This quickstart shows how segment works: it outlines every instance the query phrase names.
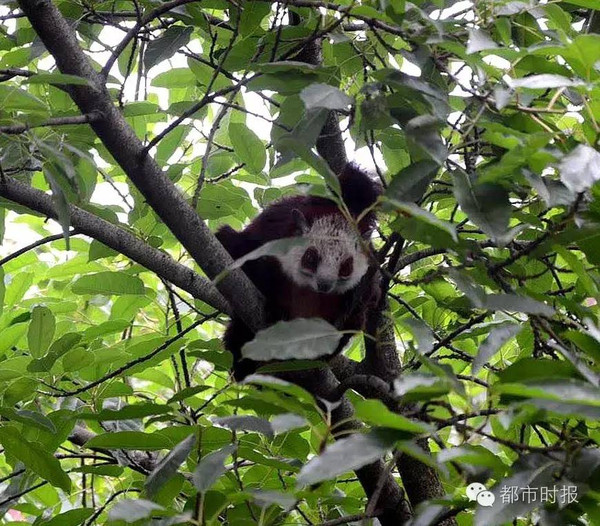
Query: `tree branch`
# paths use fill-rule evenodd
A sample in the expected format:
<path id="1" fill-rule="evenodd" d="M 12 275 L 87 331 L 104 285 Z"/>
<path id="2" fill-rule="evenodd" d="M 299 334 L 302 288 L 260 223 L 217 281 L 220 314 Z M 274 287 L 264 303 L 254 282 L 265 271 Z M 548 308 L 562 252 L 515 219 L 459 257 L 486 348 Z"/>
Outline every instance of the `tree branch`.
<path id="1" fill-rule="evenodd" d="M 338 121 L 337 114 L 335 111 L 330 111 L 317 140 L 317 151 L 326 161 L 334 173 L 341 173 L 347 162 L 347 158 L 344 143 Z M 322 60 L 322 39 L 318 38 L 307 41 L 303 48 L 293 58 L 295 60 L 317 66 L 321 64 Z M 296 13 L 291 13 L 290 21 L 292 25 L 298 25 L 300 22 L 300 18 Z"/>
<path id="2" fill-rule="evenodd" d="M 406 523 L 411 515 L 410 507 L 405 499 L 403 490 L 399 486 L 383 461 L 380 460 L 356 470 L 357 476 L 369 500 L 375 492 L 379 492 L 377 515 L 380 522 L 383 526 L 399 526 Z M 331 424 L 336 430 L 339 436 L 346 436 L 348 431 L 360 429 L 360 423 L 353 419 L 353 407 L 346 397 L 339 398 L 341 389 L 340 384 L 329 368 L 323 368 L 304 371 L 296 371 L 278 375 L 289 380 L 309 391 L 315 398 L 341 403 L 331 412 Z"/>
<path id="3" fill-rule="evenodd" d="M 305 7 L 318 9 L 321 8 L 337 12 L 348 15 L 348 16 L 364 22 L 370 27 L 374 27 L 398 36 L 405 36 L 401 29 L 398 27 L 382 21 L 374 19 L 366 15 L 362 15 L 357 13 L 352 13 L 352 9 L 353 5 L 345 5 L 316 0 L 285 0 L 284 4 L 288 7 Z M 257 0 L 264 2 L 273 3 L 273 0 Z"/>
<path id="4" fill-rule="evenodd" d="M 19 4 L 42 41 L 53 56 L 60 71 L 65 74 L 76 75 L 88 80 L 88 85 L 69 86 L 68 91 L 82 113 L 98 112 L 101 117 L 91 125 L 96 134 L 153 209 L 209 277 L 213 279 L 231 265 L 232 259 L 171 180 L 163 173 L 155 161 L 146 154 L 143 145 L 113 102 L 101 76 L 97 73 L 79 45 L 72 29 L 55 5 L 49 0 L 19 0 Z M 241 270 L 237 269 L 229 272 L 217 286 L 246 325 L 254 329 L 261 328 L 264 319 L 262 299 L 258 291 Z M 162 9 L 171 4 L 163 4 Z"/>
<path id="5" fill-rule="evenodd" d="M 212 283 L 189 268 L 175 261 L 166 253 L 152 247 L 127 231 L 71 204 L 70 209 L 70 223 L 79 232 L 95 239 L 136 262 L 200 300 L 223 312 L 229 312 L 230 308 L 226 301 L 216 289 Z M 10 177 L 6 176 L 0 182 L 0 196 L 54 219 L 58 216 L 52 197 Z"/>
<path id="6" fill-rule="evenodd" d="M 16 251 L 1 259 L 0 260 L 0 267 L 15 259 L 29 251 L 48 243 L 59 240 L 64 238 L 64 234 L 58 234 L 50 235 L 28 245 Z M 69 236 L 71 237 L 79 233 L 75 230 L 69 231 Z"/>
<path id="7" fill-rule="evenodd" d="M 101 448 L 92 448 L 93 451 L 101 452 L 113 458 L 119 463 L 124 462 L 129 468 L 146 475 L 154 470 L 158 461 L 158 456 L 156 453 L 148 454 L 142 451 L 128 451 L 126 455 L 121 455 L 116 459 L 116 454 L 119 450 L 113 451 Z M 87 442 L 97 435 L 87 428 L 77 423 L 68 438 L 71 443 L 80 447 L 84 447 Z"/>
<path id="8" fill-rule="evenodd" d="M 104 66 L 101 73 L 103 77 L 107 77 L 114 64 L 120 55 L 125 49 L 131 40 L 136 37 L 141 28 L 165 13 L 176 7 L 189 3 L 195 2 L 198 0 L 173 0 L 167 2 L 152 10 L 134 25 L 116 47 Z M 22 6 L 23 10 L 27 13 L 26 8 Z"/>
<path id="9" fill-rule="evenodd" d="M 0 126 L 0 133 L 11 134 L 21 134 L 33 128 L 82 124 L 94 122 L 99 116 L 95 114 L 87 114 L 85 115 L 66 117 L 53 118 L 42 123 L 34 124 L 30 124 L 26 123 L 13 125 Z"/>

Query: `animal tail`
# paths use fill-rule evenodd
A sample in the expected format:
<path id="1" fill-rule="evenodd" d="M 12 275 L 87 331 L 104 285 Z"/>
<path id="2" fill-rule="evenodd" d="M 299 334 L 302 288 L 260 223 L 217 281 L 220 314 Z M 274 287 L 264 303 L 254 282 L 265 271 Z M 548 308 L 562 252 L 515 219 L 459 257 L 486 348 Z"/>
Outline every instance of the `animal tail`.
<path id="1" fill-rule="evenodd" d="M 366 172 L 354 163 L 348 163 L 339 176 L 339 179 L 342 192 L 342 197 L 351 214 L 355 217 L 361 215 L 363 211 L 373 205 L 382 191 L 380 185 L 368 176 Z"/>

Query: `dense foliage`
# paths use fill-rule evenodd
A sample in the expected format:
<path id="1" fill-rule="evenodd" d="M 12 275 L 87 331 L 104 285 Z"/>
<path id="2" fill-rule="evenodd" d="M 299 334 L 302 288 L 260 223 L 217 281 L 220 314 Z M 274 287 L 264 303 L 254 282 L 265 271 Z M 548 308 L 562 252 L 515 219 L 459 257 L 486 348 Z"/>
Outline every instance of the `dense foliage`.
<path id="1" fill-rule="evenodd" d="M 600 335 L 598 306 L 600 279 L 600 9 L 597 0 L 357 1 L 109 0 L 1 0 L 0 5 L 0 504 L 2 520 L 57 526 L 104 524 L 386 524 L 600 524 Z M 314 147 L 331 110 L 338 116 L 346 147 L 381 180 L 386 189 L 377 207 L 380 226 L 374 245 L 388 302 L 370 335 L 355 337 L 346 357 L 330 366 L 307 361 L 334 347 L 339 335 L 318 321 L 284 323 L 260 333 L 252 351 L 267 357 L 283 351 L 304 360 L 266 369 L 240 386 L 230 379 L 231 358 L 219 340 L 231 309 L 260 317 L 260 302 L 237 270 L 224 279 L 221 271 L 231 263 L 212 244 L 211 231 L 226 223 L 239 229 L 274 199 L 302 190 L 330 196 L 342 151 L 331 153 L 336 137 L 320 136 L 326 147 Z M 332 372 L 333 389 L 310 387 L 315 368 Z M 189 222 L 189 204 L 208 227 Z M 396 492 L 411 505 L 390 505 Z M 58 25 L 56 7 L 69 25 Z"/>

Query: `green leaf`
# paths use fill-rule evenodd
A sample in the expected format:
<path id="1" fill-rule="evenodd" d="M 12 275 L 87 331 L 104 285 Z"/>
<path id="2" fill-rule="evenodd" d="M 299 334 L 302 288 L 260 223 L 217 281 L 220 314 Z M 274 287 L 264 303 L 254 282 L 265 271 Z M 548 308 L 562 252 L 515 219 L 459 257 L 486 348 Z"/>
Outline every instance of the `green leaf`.
<path id="1" fill-rule="evenodd" d="M 381 434 L 375 432 L 367 434 L 357 433 L 328 445 L 320 455 L 312 458 L 302 469 L 297 478 L 297 485 L 305 486 L 332 479 L 340 475 L 355 470 L 378 460 L 391 450 L 394 443 L 384 438 Z"/>
<path id="2" fill-rule="evenodd" d="M 291 73 L 268 74 L 264 74 L 260 76 L 256 76 L 248 83 L 247 87 L 249 91 L 261 91 L 266 90 L 278 92 L 282 95 L 293 95 L 299 93 L 302 89 L 311 84 L 321 80 L 318 75 L 304 74 L 297 72 L 289 72 Z"/>
<path id="3" fill-rule="evenodd" d="M 160 37 L 152 40 L 148 44 L 144 56 L 144 66 L 146 70 L 164 61 L 169 59 L 182 47 L 186 46 L 190 39 L 193 29 L 192 27 L 184 27 L 175 25 L 167 28 Z"/>
<path id="4" fill-rule="evenodd" d="M 596 0 L 568 0 L 567 4 L 570 4 L 586 8 L 593 9 L 597 10 L 600 6 L 597 4 Z"/>
<path id="5" fill-rule="evenodd" d="M 78 371 L 93 364 L 94 362 L 94 355 L 87 350 L 80 347 L 77 347 L 69 351 L 63 356 L 62 361 L 63 370 L 66 372 Z"/>
<path id="6" fill-rule="evenodd" d="M 164 449 L 169 449 L 173 446 L 171 440 L 166 436 L 159 432 L 150 434 L 141 432 L 129 431 L 121 431 L 119 432 L 107 433 L 95 436 L 86 443 L 87 448 L 119 449 L 148 451 Z"/>
<path id="7" fill-rule="evenodd" d="M 4 306 L 4 302 L 6 289 L 4 281 L 5 277 L 5 275 L 4 271 L 0 266 L 0 316 L 1 318 L 3 312 Z M 1 235 L 0 237 L 0 244 L 1 242 Z M 1 222 L 1 218 L 0 216 L 0 220 Z M 0 214 L 1 216 L 1 211 Z"/>
<path id="8" fill-rule="evenodd" d="M 87 519 L 92 516 L 95 510 L 92 508 L 80 508 L 76 509 L 73 509 L 57 515 L 46 521 L 41 522 L 39 526 L 78 526 L 84 524 Z"/>
<path id="9" fill-rule="evenodd" d="M 524 358 L 517 361 L 505 369 L 498 372 L 500 382 L 507 383 L 525 383 L 542 379 L 575 378 L 581 378 L 575 368 L 568 361 L 531 358 Z"/>
<path id="10" fill-rule="evenodd" d="M 424 159 L 434 161 L 440 165 L 444 163 L 448 155 L 447 149 L 441 138 L 439 130 L 441 126 L 438 118 L 431 115 L 421 115 L 412 119 L 406 124 L 405 131 L 408 145 L 411 147 L 411 155 L 418 160 Z"/>
<path id="11" fill-rule="evenodd" d="M 307 110 L 318 108 L 324 108 L 330 110 L 337 110 L 346 111 L 352 103 L 352 99 L 335 87 L 325 84 L 312 84 L 301 91 L 300 96 Z"/>
<path id="12" fill-rule="evenodd" d="M 5 111 L 27 111 L 40 112 L 44 113 L 48 110 L 45 104 L 40 100 L 26 91 L 16 87 L 0 84 L 0 107 Z"/>
<path id="13" fill-rule="evenodd" d="M 217 219 L 229 216 L 239 216 L 241 211 L 245 211 L 248 203 L 248 193 L 242 188 L 236 187 L 229 181 L 224 181 L 217 184 L 203 185 L 197 209 L 199 214 L 206 219 Z"/>
<path id="14" fill-rule="evenodd" d="M 219 283 L 230 271 L 242 267 L 246 262 L 256 260 L 266 256 L 274 256 L 283 255 L 289 252 L 292 248 L 305 246 L 307 244 L 307 240 L 301 237 L 293 237 L 289 238 L 283 238 L 267 242 L 256 249 L 237 259 L 225 270 L 214 279 L 215 283 Z"/>
<path id="15" fill-rule="evenodd" d="M 355 404 L 355 415 L 364 422 L 374 426 L 394 429 L 412 434 L 419 434 L 428 432 L 428 427 L 422 423 L 414 422 L 407 418 L 391 411 L 379 400 L 362 400 Z"/>
<path id="16" fill-rule="evenodd" d="M 273 429 L 269 421 L 252 415 L 243 415 L 239 416 L 233 416 L 221 417 L 213 419 L 213 423 L 219 426 L 228 428 L 234 431 L 254 431 L 269 436 L 273 436 Z"/>
<path id="17" fill-rule="evenodd" d="M 167 400 L 166 404 L 176 403 L 184 400 L 206 390 L 211 388 L 206 385 L 197 386 L 185 388 L 178 392 Z"/>
<path id="18" fill-rule="evenodd" d="M 452 383 L 449 379 L 441 378 L 431 374 L 413 373 L 411 374 L 404 374 L 400 377 L 394 380 L 394 392 L 396 396 L 401 397 L 406 401 L 415 400 L 429 400 L 446 394 L 451 391 L 453 387 Z"/>
<path id="19" fill-rule="evenodd" d="M 193 72 L 187 68 L 174 68 L 155 76 L 151 83 L 152 87 L 157 87 L 170 89 L 175 88 L 188 88 L 196 84 L 196 78 Z"/>
<path id="20" fill-rule="evenodd" d="M 55 331 L 55 319 L 53 314 L 47 307 L 41 306 L 36 306 L 33 310 L 27 336 L 30 354 L 35 358 L 41 358 L 46 352 L 53 339 Z"/>
<path id="21" fill-rule="evenodd" d="M 144 284 L 140 278 L 121 272 L 110 272 L 106 271 L 83 276 L 74 282 L 72 286 L 72 291 L 76 294 L 84 295 L 89 294 L 118 295 L 124 295 L 128 294 L 137 295 L 144 295 L 145 291 Z"/>
<path id="22" fill-rule="evenodd" d="M 53 422 L 41 413 L 23 409 L 20 410 L 6 407 L 0 407 L 0 415 L 10 420 L 22 423 L 28 426 L 34 426 L 51 433 L 56 433 L 57 431 Z"/>
<path id="23" fill-rule="evenodd" d="M 589 334 L 574 330 L 569 330 L 562 334 L 567 340 L 575 344 L 579 349 L 585 353 L 597 363 L 600 362 L 600 341 Z"/>
<path id="24" fill-rule="evenodd" d="M 125 104 L 123 108 L 123 115 L 126 117 L 130 117 L 150 115 L 155 115 L 160 111 L 160 107 L 156 104 L 152 103 L 148 101 L 136 101 Z"/>
<path id="25" fill-rule="evenodd" d="M 585 84 L 579 79 L 570 79 L 561 75 L 549 74 L 539 74 L 517 79 L 508 79 L 508 85 L 513 88 L 543 89 L 560 88 L 578 86 Z"/>
<path id="26" fill-rule="evenodd" d="M 578 278 L 579 282 L 591 297 L 595 297 L 598 293 L 598 289 L 596 284 L 585 267 L 584 262 L 578 259 L 576 255 L 561 245 L 554 245 L 553 248 L 560 257 L 565 260 L 569 267 L 574 271 Z"/>
<path id="27" fill-rule="evenodd" d="M 324 159 L 314 153 L 302 142 L 293 136 L 289 134 L 280 139 L 278 146 L 284 150 L 288 150 L 292 152 L 323 177 L 328 186 L 337 196 L 341 196 L 341 190 L 339 180 L 335 174 Z"/>
<path id="28" fill-rule="evenodd" d="M 271 12 L 269 4 L 264 4 L 260 2 L 252 2 L 245 5 L 240 17 L 240 25 L 239 23 L 240 33 L 244 36 L 251 35 L 257 33 L 261 34 L 265 32 L 261 27 L 262 20 Z"/>
<path id="29" fill-rule="evenodd" d="M 46 372 L 50 370 L 55 362 L 62 356 L 69 351 L 80 342 L 83 336 L 80 334 L 71 332 L 65 334 L 53 342 L 45 356 L 40 359 L 34 360 L 28 365 L 27 370 L 31 372 Z"/>
<path id="30" fill-rule="evenodd" d="M 32 471 L 51 484 L 69 493 L 71 488 L 71 482 L 68 476 L 62 469 L 60 463 L 52 454 L 36 444 L 25 439 L 15 428 L 8 426 L 0 427 L 0 443 L 4 448 L 7 454 L 12 455 L 23 463 L 27 469 Z"/>
<path id="31" fill-rule="evenodd" d="M 569 190 L 575 193 L 583 192 L 589 189 L 596 181 L 600 180 L 600 154 L 593 148 L 587 145 L 579 144 L 575 149 L 562 159 L 559 165 L 559 169 L 561 180 Z"/>
<path id="32" fill-rule="evenodd" d="M 279 434 L 286 433 L 291 430 L 306 426 L 308 424 L 307 419 L 303 417 L 292 413 L 282 413 L 284 414 L 279 414 L 274 417 L 273 418 L 270 423 L 273 430 L 274 434 Z"/>
<path id="33" fill-rule="evenodd" d="M 163 415 L 171 412 L 171 408 L 165 405 L 154 404 L 150 403 L 138 403 L 140 404 L 127 405 L 117 410 L 107 409 L 103 409 L 97 413 L 87 412 L 81 412 L 77 414 L 77 418 L 86 420 L 105 421 L 110 421 L 127 420 L 143 418 L 148 416 Z"/>
<path id="34" fill-rule="evenodd" d="M 478 185 L 462 170 L 457 170 L 453 172 L 454 188 L 454 194 L 462 210 L 474 224 L 478 226 L 497 243 L 501 244 L 508 229 L 508 223 L 511 216 L 511 208 L 508 198 L 508 194 L 504 188 L 498 185 L 489 183 Z"/>
<path id="35" fill-rule="evenodd" d="M 226 446 L 203 457 L 199 462 L 192 475 L 192 481 L 197 491 L 204 493 L 225 473 L 226 469 L 224 464 L 225 460 L 235 452 L 236 446 L 232 444 Z"/>
<path id="36" fill-rule="evenodd" d="M 116 521 L 121 520 L 127 523 L 132 523 L 142 519 L 151 517 L 155 511 L 161 510 L 165 509 L 162 506 L 150 501 L 142 499 L 124 499 L 117 502 L 110 510 L 108 516 L 109 521 Z"/>
<path id="37" fill-rule="evenodd" d="M 467 444 L 459 447 L 453 447 L 440 451 L 437 455 L 438 462 L 458 462 L 492 469 L 497 478 L 505 473 L 507 467 L 498 456 L 489 450 L 482 446 Z"/>
<path id="38" fill-rule="evenodd" d="M 23 80 L 25 83 L 34 84 L 44 84 L 67 85 L 91 86 L 91 84 L 89 80 L 85 78 L 74 75 L 59 73 L 61 72 L 55 72 L 51 73 L 39 73 Z"/>
<path id="39" fill-rule="evenodd" d="M 554 316 L 554 309 L 546 304 L 528 297 L 514 294 L 492 294 L 485 297 L 484 308 L 495 311 L 502 310 L 512 312 L 522 312 L 535 315 Z"/>
<path id="40" fill-rule="evenodd" d="M 413 163 L 401 170 L 400 172 L 393 176 L 385 194 L 387 198 L 407 202 L 415 202 L 421 199 L 425 192 L 429 184 L 435 176 L 440 166 L 434 161 L 425 160 Z"/>
<path id="41" fill-rule="evenodd" d="M 179 125 L 179 126 L 162 139 L 158 145 L 155 156 L 156 160 L 161 166 L 166 165 L 173 154 L 181 147 L 186 137 L 191 130 L 191 126 L 185 125 Z"/>
<path id="42" fill-rule="evenodd" d="M 521 325 L 510 323 L 492 329 L 483 343 L 480 347 L 472 365 L 472 370 L 473 374 L 477 374 L 480 370 L 498 350 L 517 334 L 522 329 Z"/>
<path id="43" fill-rule="evenodd" d="M 421 355 L 424 355 L 430 352 L 433 348 L 436 338 L 432 330 L 426 323 L 419 319 L 413 318 L 402 318 L 400 321 L 401 324 L 408 327 L 413 336 L 413 345 L 417 343 L 416 347 Z"/>
<path id="44" fill-rule="evenodd" d="M 577 416 L 585 416 L 591 418 L 600 418 L 600 389 L 590 384 L 577 379 L 553 379 L 549 380 L 538 380 L 530 382 L 526 385 L 520 384 L 507 384 L 503 383 L 494 385 L 493 391 L 502 395 L 502 400 L 524 402 L 530 403 L 539 408 L 562 414 Z"/>
<path id="45" fill-rule="evenodd" d="M 52 192 L 52 198 L 57 211 L 58 221 L 62 229 L 68 249 L 69 245 L 69 237 L 71 218 L 71 210 L 68 195 L 71 191 L 71 187 L 75 179 L 74 174 L 74 168 L 70 162 L 58 163 L 59 155 L 50 162 L 45 163 L 43 171 L 45 179 L 47 180 Z"/>
<path id="46" fill-rule="evenodd" d="M 196 440 L 196 436 L 191 434 L 176 446 L 157 464 L 146 480 L 144 486 L 149 496 L 155 495 L 163 485 L 174 476 L 182 463 L 186 460 L 195 444 Z"/>
<path id="47" fill-rule="evenodd" d="M 253 65 L 253 70 L 262 73 L 280 73 L 299 72 L 305 74 L 310 74 L 318 71 L 320 67 L 306 62 L 288 60 L 284 61 L 277 61 L 265 63 L 261 63 Z"/>
<path id="48" fill-rule="evenodd" d="M 238 157 L 248 168 L 253 173 L 261 173 L 265 166 L 267 158 L 264 145 L 257 135 L 245 125 L 241 123 L 235 123 L 233 122 L 229 124 L 229 136 L 235 152 Z"/>
<path id="49" fill-rule="evenodd" d="M 242 349 L 242 355 L 246 358 L 258 361 L 299 359 L 313 359 L 334 353 L 343 334 L 323 319 L 315 318 L 310 319 L 300 318 L 289 321 L 281 321 L 265 329 L 258 332 L 253 340 L 245 344 Z"/>
<path id="50" fill-rule="evenodd" d="M 405 203 L 393 200 L 388 202 L 394 209 L 402 213 L 393 225 L 394 230 L 398 231 L 406 238 L 420 241 L 434 247 L 445 248 L 450 247 L 458 242 L 458 238 L 455 226 L 451 223 L 444 221 L 433 214 L 421 208 L 417 205 L 413 203 Z"/>
<path id="51" fill-rule="evenodd" d="M 494 49 L 500 46 L 492 39 L 492 37 L 488 33 L 480 29 L 469 29 L 469 38 L 466 50 L 466 54 L 472 54 L 484 50 Z"/>
<path id="52" fill-rule="evenodd" d="M 291 510 L 296 505 L 297 501 L 296 497 L 293 495 L 277 491 L 261 490 L 255 490 L 251 493 L 256 504 L 262 508 L 265 508 L 271 505 L 277 505 L 287 511 Z"/>
<path id="53" fill-rule="evenodd" d="M 88 465 L 72 469 L 73 472 L 93 474 L 95 475 L 116 478 L 120 478 L 124 471 L 124 467 L 113 465 Z"/>

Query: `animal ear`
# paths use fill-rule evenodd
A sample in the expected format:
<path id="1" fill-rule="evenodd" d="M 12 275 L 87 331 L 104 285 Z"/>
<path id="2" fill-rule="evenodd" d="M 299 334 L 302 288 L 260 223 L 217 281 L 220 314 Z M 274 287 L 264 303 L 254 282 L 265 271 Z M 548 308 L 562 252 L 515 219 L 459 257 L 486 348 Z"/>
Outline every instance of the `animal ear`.
<path id="1" fill-rule="evenodd" d="M 361 233 L 361 237 L 366 240 L 369 241 L 375 229 L 375 225 L 371 226 Z"/>
<path id="2" fill-rule="evenodd" d="M 309 228 L 308 222 L 306 218 L 302 212 L 298 209 L 292 209 L 292 216 L 295 224 L 296 230 L 296 235 L 303 235 L 307 233 L 310 229 Z"/>

